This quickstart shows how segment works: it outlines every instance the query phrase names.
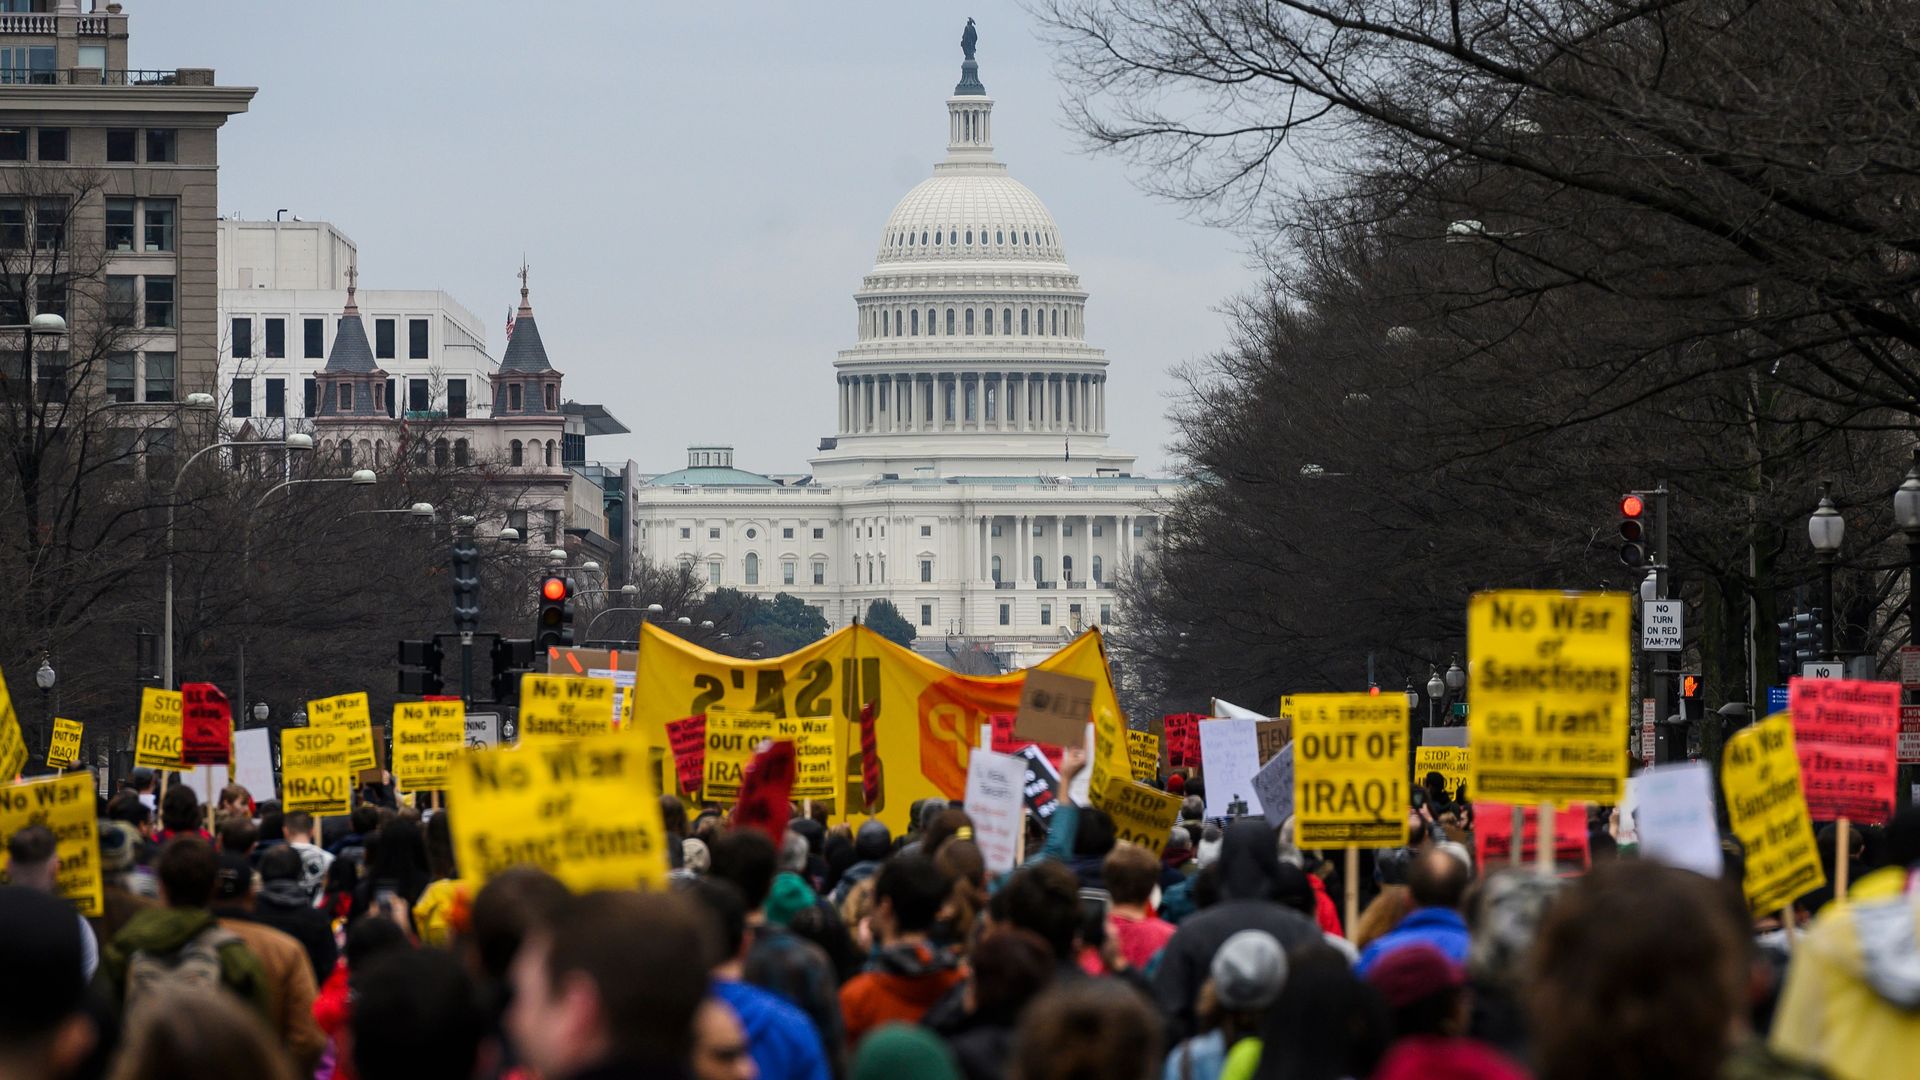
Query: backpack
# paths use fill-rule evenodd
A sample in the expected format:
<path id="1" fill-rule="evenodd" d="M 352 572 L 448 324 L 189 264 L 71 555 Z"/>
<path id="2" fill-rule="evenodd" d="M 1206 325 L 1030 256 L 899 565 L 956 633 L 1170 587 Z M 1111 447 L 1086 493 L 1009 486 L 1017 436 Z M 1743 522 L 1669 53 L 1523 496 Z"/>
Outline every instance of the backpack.
<path id="1" fill-rule="evenodd" d="M 242 941 L 237 934 L 213 924 L 170 953 L 155 953 L 144 950 L 135 951 L 128 961 L 125 1002 L 129 1011 L 140 1001 L 161 989 L 174 987 L 209 991 L 221 988 L 224 969 L 219 951 L 225 946 Z"/>

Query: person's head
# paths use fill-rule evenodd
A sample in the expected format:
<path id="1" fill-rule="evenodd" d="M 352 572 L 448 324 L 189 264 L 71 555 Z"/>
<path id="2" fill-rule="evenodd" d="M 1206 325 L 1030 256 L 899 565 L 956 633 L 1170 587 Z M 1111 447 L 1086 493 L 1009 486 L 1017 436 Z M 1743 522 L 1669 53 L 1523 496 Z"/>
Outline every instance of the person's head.
<path id="1" fill-rule="evenodd" d="M 783 837 L 777 859 L 777 871 L 804 875 L 810 858 L 810 850 L 806 838 L 798 832 L 789 829 Z"/>
<path id="2" fill-rule="evenodd" d="M 365 837 L 376 832 L 381 826 L 381 816 L 378 808 L 370 804 L 363 803 L 351 810 L 349 816 L 350 831 Z"/>
<path id="3" fill-rule="evenodd" d="M 681 838 L 686 837 L 688 826 L 688 819 L 685 805 L 678 797 L 670 794 L 662 794 L 659 799 L 664 830 L 670 835 Z"/>
<path id="4" fill-rule="evenodd" d="M 1073 956 L 1080 914 L 1078 880 L 1070 869 L 1057 862 L 1045 861 L 1016 871 L 993 897 L 989 906 L 996 922 L 1031 931 L 1048 944 L 1058 961 L 1064 962 Z"/>
<path id="5" fill-rule="evenodd" d="M 131 773 L 129 781 L 132 791 L 141 794 L 153 792 L 157 783 L 155 772 L 151 769 L 143 766 L 134 768 Z"/>
<path id="6" fill-rule="evenodd" d="M 1190 833 L 1186 828 L 1175 824 L 1170 830 L 1168 843 L 1163 854 L 1163 859 L 1169 866 L 1180 867 L 1193 858 L 1193 845 Z"/>
<path id="7" fill-rule="evenodd" d="M 733 1008 L 718 998 L 709 997 L 702 1001 L 694 1021 L 694 1035 L 690 1066 L 691 1080 L 755 1080 L 757 1073 L 755 1063 L 750 1053 L 746 1032 Z"/>
<path id="8" fill-rule="evenodd" d="M 86 984 L 83 969 L 83 944 L 72 906 L 46 891 L 11 884 L 0 888 L 0 971 L 14 973 L 14 978 L 0 978 L 0 1076 L 49 1077 L 66 1075 L 88 1055 L 98 1034 L 86 1011 Z"/>
<path id="9" fill-rule="evenodd" d="M 692 899 L 675 894 L 602 892 L 570 898 L 547 926 L 529 935 L 512 964 L 513 998 L 506 1027 L 525 1062 L 543 1075 L 556 1077 L 615 1060 L 646 1064 L 662 1070 L 684 1066 L 691 1050 L 694 1017 L 707 991 L 708 973 L 717 953 L 711 922 Z"/>
<path id="10" fill-rule="evenodd" d="M 1115 842 L 1115 826 L 1111 816 L 1096 807 L 1080 809 L 1072 849 L 1074 857 L 1102 858 L 1113 849 Z"/>
<path id="11" fill-rule="evenodd" d="M 368 875 L 374 880 L 396 882 L 415 893 L 428 882 L 429 867 L 424 836 L 417 819 L 397 814 L 378 827 L 378 844 L 369 848 Z M 416 896 L 408 894 L 407 899 L 411 902 Z"/>
<path id="12" fill-rule="evenodd" d="M 1121 981 L 1102 979 L 1060 984 L 1033 1000 L 1017 1029 L 1006 1073 L 1014 1080 L 1074 1080 L 1097 1077 L 1113 1080 L 1149 1080 L 1159 1074 L 1162 1058 L 1159 1017 L 1136 990 Z"/>
<path id="13" fill-rule="evenodd" d="M 429 872 L 435 880 L 455 878 L 458 874 L 450 827 L 450 814 L 445 810 L 440 810 L 427 820 L 424 827 L 426 852 Z"/>
<path id="14" fill-rule="evenodd" d="M 682 893 L 696 901 L 712 922 L 716 947 L 715 962 L 722 965 L 743 959 L 747 943 L 746 932 L 748 911 L 744 896 L 737 886 L 726 880 L 709 877 L 693 884 Z"/>
<path id="15" fill-rule="evenodd" d="M 250 903 L 254 893 L 254 868 L 246 856 L 227 851 L 217 851 L 216 856 L 216 876 L 212 902 L 222 906 L 245 907 Z"/>
<path id="16" fill-rule="evenodd" d="M 963 809 L 944 808 L 931 815 L 931 820 L 923 832 L 921 852 L 929 856 L 935 856 L 946 843 L 966 829 L 966 835 L 971 835 L 972 821 Z"/>
<path id="17" fill-rule="evenodd" d="M 567 887 L 550 874 L 537 868 L 522 866 L 508 869 L 490 878 L 475 896 L 470 910 L 469 933 L 462 938 L 471 944 L 477 974 L 497 985 L 508 977 L 510 964 L 530 930 L 555 918 L 571 897 Z"/>
<path id="18" fill-rule="evenodd" d="M 1115 905 L 1137 906 L 1146 904 L 1160 879 L 1161 863 L 1148 849 L 1131 843 L 1119 843 L 1114 846 L 1104 859 L 1102 866 L 1102 877 Z"/>
<path id="19" fill-rule="evenodd" d="M 1565 886 L 1565 879 L 1521 869 L 1500 869 L 1486 877 L 1473 892 L 1466 915 L 1471 933 L 1467 966 L 1477 981 L 1516 990 L 1525 974 L 1544 916 Z"/>
<path id="20" fill-rule="evenodd" d="M 708 846 L 710 857 L 709 876 L 728 881 L 740 890 L 750 910 L 758 910 L 765 902 L 777 869 L 777 854 L 771 838 L 756 828 L 735 828 L 717 835 Z"/>
<path id="21" fill-rule="evenodd" d="M 213 846 L 197 836 L 189 834 L 175 838 L 168 842 L 158 858 L 156 869 L 162 897 L 168 906 L 176 908 L 203 908 L 208 906 L 213 896 L 218 874 L 218 862 Z"/>
<path id="22" fill-rule="evenodd" d="M 1728 1048 L 1727 1034 L 1747 1008 L 1749 918 L 1727 888 L 1695 874 L 1648 861 L 1618 860 L 1598 867 L 1559 896 L 1543 920 L 1522 996 L 1533 1018 L 1533 1059 L 1541 1077 L 1608 1076 L 1710 1076 L 1718 1074 Z"/>
<path id="23" fill-rule="evenodd" d="M 140 800 L 137 793 L 130 790 L 122 792 L 109 801 L 106 810 L 106 817 L 111 820 L 124 823 L 133 827 L 144 837 L 151 834 L 153 815 L 151 810 Z"/>
<path id="24" fill-rule="evenodd" d="M 888 944 L 905 935 L 924 934 L 933 924 L 951 889 L 951 881 L 927 855 L 917 854 L 898 856 L 882 865 L 875 879 L 875 923 L 883 944 Z"/>
<path id="25" fill-rule="evenodd" d="M 862 1039 L 851 1063 L 849 1080 L 899 1080 L 910 1077 L 914 1080 L 962 1080 L 953 1049 L 923 1026 L 893 1021 L 882 1025 Z"/>
<path id="26" fill-rule="evenodd" d="M 284 843 L 267 849 L 260 857 L 258 872 L 261 882 L 270 883 L 280 881 L 303 882 L 304 870 L 300 854 Z"/>
<path id="27" fill-rule="evenodd" d="M 1319 940 L 1311 940 L 1289 952 L 1286 982 L 1258 1029 L 1263 1047 L 1256 1080 L 1326 1080 L 1371 1075 L 1391 1039 L 1388 1014 L 1380 995 L 1354 975 L 1345 956 Z"/>
<path id="28" fill-rule="evenodd" d="M 258 826 L 258 838 L 260 843 L 267 844 L 284 840 L 284 813 L 279 802 L 275 800 L 270 800 L 258 804 L 259 821 Z"/>
<path id="29" fill-rule="evenodd" d="M 892 835 L 885 824 L 877 820 L 869 820 L 861 825 L 855 835 L 853 851 L 856 861 L 875 862 L 885 859 L 889 853 L 892 846 Z"/>
<path id="30" fill-rule="evenodd" d="M 249 818 L 237 815 L 230 815 L 222 819 L 217 834 L 218 847 L 221 851 L 244 856 L 251 852 L 258 842 L 259 830 Z"/>
<path id="31" fill-rule="evenodd" d="M 1266 931 L 1249 929 L 1233 933 L 1216 951 L 1209 969 L 1215 1001 L 1227 1013 L 1248 1018 L 1246 1027 L 1278 998 L 1287 980 L 1288 964 L 1286 956 L 1277 940 Z"/>
<path id="32" fill-rule="evenodd" d="M 1389 950 L 1374 963 L 1365 978 L 1392 1010 L 1392 1025 L 1395 1037 L 1426 1036 L 1450 1037 L 1464 1034 L 1471 1008 L 1463 969 L 1430 944 L 1414 943 Z"/>
<path id="33" fill-rule="evenodd" d="M 1188 793 L 1183 800 L 1179 820 L 1196 822 L 1204 820 L 1204 800 L 1199 794 Z"/>
<path id="34" fill-rule="evenodd" d="M 1220 889 L 1224 900 L 1272 900 L 1279 866 L 1278 851 L 1274 830 L 1261 820 L 1243 818 L 1232 822 L 1224 832 L 1220 847 Z"/>
<path id="35" fill-rule="evenodd" d="M 293 811 L 285 814 L 283 820 L 283 830 L 286 840 L 290 843 L 312 843 L 314 830 L 314 819 L 311 813 L 304 811 Z"/>
<path id="36" fill-rule="evenodd" d="M 98 836 L 103 884 L 110 887 L 126 887 L 127 876 L 135 864 L 136 849 L 141 841 L 140 833 L 132 826 L 124 822 L 108 819 L 99 822 Z"/>
<path id="37" fill-rule="evenodd" d="M 239 996 L 217 989 L 183 985 L 175 981 L 162 986 L 140 1000 L 127 1019 L 124 1040 L 109 1080 L 170 1080 L 177 1077 L 247 1077 L 262 1080 L 293 1080 L 294 1070 L 285 1053 L 259 1015 L 244 1004 Z"/>
<path id="38" fill-rule="evenodd" d="M 194 832 L 201 826 L 201 815 L 199 799 L 191 787 L 183 783 L 169 786 L 160 803 L 160 815 L 163 828 L 171 832 Z"/>
<path id="39" fill-rule="evenodd" d="M 424 948 L 392 951 L 349 969 L 353 1006 L 350 1016 L 353 1063 L 360 1080 L 415 1080 L 427 1076 L 472 1077 L 491 1024 L 471 979 L 454 956 L 440 949 Z"/>
<path id="40" fill-rule="evenodd" d="M 1011 927 L 1000 927 L 985 935 L 974 947 L 969 958 L 970 978 L 965 998 L 970 1012 L 981 1021 L 1011 1024 L 1032 999 L 1052 982 L 1056 968 L 1055 954 L 1043 939 L 1029 931 Z"/>
<path id="41" fill-rule="evenodd" d="M 251 816 L 253 809 L 253 802 L 249 791 L 242 785 L 236 783 L 225 786 L 221 791 L 218 806 L 219 813 L 240 813 Z"/>
<path id="42" fill-rule="evenodd" d="M 9 883 L 46 892 L 54 892 L 59 869 L 56 836 L 50 828 L 40 824 L 32 824 L 15 831 L 8 839 L 7 845 L 9 861 L 6 867 Z"/>
<path id="43" fill-rule="evenodd" d="M 376 958 L 390 953 L 406 951 L 413 947 L 406 929 L 389 919 L 376 915 L 364 915 L 351 921 L 347 926 L 343 942 L 342 955 L 350 971 L 368 965 Z"/>
<path id="44" fill-rule="evenodd" d="M 1451 853 L 1438 850 L 1428 850 L 1418 855 L 1408 868 L 1407 883 L 1414 903 L 1420 908 L 1441 908 L 1458 911 L 1472 880 L 1472 870 Z"/>

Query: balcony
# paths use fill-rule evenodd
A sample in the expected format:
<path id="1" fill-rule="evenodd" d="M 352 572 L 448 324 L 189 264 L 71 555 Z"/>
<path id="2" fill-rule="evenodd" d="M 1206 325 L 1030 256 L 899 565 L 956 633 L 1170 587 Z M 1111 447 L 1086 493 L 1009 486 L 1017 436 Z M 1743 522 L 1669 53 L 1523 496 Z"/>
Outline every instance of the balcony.
<path id="1" fill-rule="evenodd" d="M 1055 582 L 1049 581 L 1037 581 L 1035 585 L 1037 589 L 1050 590 L 1056 589 L 1059 585 Z"/>
<path id="2" fill-rule="evenodd" d="M 75 68 L 69 69 L 54 69 L 0 68 L 0 85 L 94 85 L 124 87 L 211 87 L 215 85 L 214 70 L 202 68 L 163 70 Z"/>
<path id="3" fill-rule="evenodd" d="M 1011 581 L 994 580 L 994 588 L 997 590 L 1011 590 L 1016 587 L 1016 583 Z"/>

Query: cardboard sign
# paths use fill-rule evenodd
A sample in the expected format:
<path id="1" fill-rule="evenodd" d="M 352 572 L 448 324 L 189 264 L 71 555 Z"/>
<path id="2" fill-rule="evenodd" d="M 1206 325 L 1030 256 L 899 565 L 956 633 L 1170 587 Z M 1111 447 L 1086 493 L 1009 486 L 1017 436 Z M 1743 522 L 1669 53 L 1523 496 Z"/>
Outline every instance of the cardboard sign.
<path id="1" fill-rule="evenodd" d="M 234 750 L 233 781 L 246 788 L 257 802 L 279 798 L 272 759 L 271 739 L 272 733 L 268 728 L 256 728 L 235 732 L 233 746 Z"/>
<path id="2" fill-rule="evenodd" d="M 1256 721 L 1248 719 L 1204 720 L 1197 725 L 1205 766 L 1205 813 L 1208 818 L 1222 818 L 1234 816 L 1262 815 L 1263 809 L 1252 781 L 1259 768 L 1257 745 Z"/>
<path id="3" fill-rule="evenodd" d="M 1738 732 L 1727 741 L 1721 774 L 1731 828 L 1745 852 L 1744 890 L 1751 910 L 1758 912 L 1776 911 L 1807 893 L 1821 888 L 1827 883 L 1801 786 L 1801 770 L 1791 717 L 1781 713 Z"/>
<path id="4" fill-rule="evenodd" d="M 1289 743 L 1261 767 L 1252 780 L 1267 821 L 1276 827 L 1293 814 L 1294 778 L 1294 745 Z"/>
<path id="5" fill-rule="evenodd" d="M 1256 721 L 1255 729 L 1259 762 L 1263 765 L 1271 761 L 1283 747 L 1293 740 L 1292 727 L 1292 714 L 1279 719 Z"/>
<path id="6" fill-rule="evenodd" d="M 349 813 L 351 809 L 352 766 L 349 760 L 350 729 L 343 727 L 286 728 L 281 734 L 282 803 L 285 812 L 305 811 L 318 816 Z"/>
<path id="7" fill-rule="evenodd" d="M 331 729 L 344 733 L 348 767 L 353 771 L 374 768 L 378 762 L 373 740 L 368 694 L 361 692 L 308 701 L 309 727 Z"/>
<path id="8" fill-rule="evenodd" d="M 181 762 L 187 765 L 227 765 L 231 756 L 232 716 L 227 698 L 214 684 L 205 682 L 181 683 L 182 711 L 182 739 Z"/>
<path id="9" fill-rule="evenodd" d="M 449 774 L 448 801 L 457 861 L 464 879 L 477 886 L 510 867 L 528 864 L 550 872 L 576 892 L 639 887 L 665 888 L 668 872 L 666 841 L 646 741 L 623 732 L 565 741 L 549 741 L 518 748 L 469 751 L 457 757 Z"/>
<path id="10" fill-rule="evenodd" d="M 1031 668 L 1026 672 L 1015 717 L 1014 732 L 1017 738 L 1042 743 L 1068 745 L 1078 740 L 1084 727 L 1090 720 L 1095 687 L 1092 680 Z"/>
<path id="11" fill-rule="evenodd" d="M 796 777 L 796 748 L 790 740 L 778 740 L 762 745 L 745 768 L 735 809 L 731 821 L 732 827 L 758 829 L 770 837 L 777 848 L 783 841 L 790 815 L 791 797 Z"/>
<path id="12" fill-rule="evenodd" d="M 83 738 L 83 726 L 80 721 L 64 718 L 56 718 L 53 722 L 53 728 L 45 761 L 49 767 L 65 769 L 73 766 L 80 752 Z"/>
<path id="13" fill-rule="evenodd" d="M 1512 861 L 1512 805 L 1480 801 L 1475 807 L 1475 826 L 1474 833 L 1476 870 L 1483 874 Z M 1575 804 L 1556 810 L 1554 824 L 1554 857 L 1558 872 L 1583 871 L 1590 868 L 1591 856 L 1584 804 Z M 1536 807 L 1525 807 L 1521 855 L 1521 863 L 1533 866 L 1537 857 L 1538 812 Z"/>
<path id="14" fill-rule="evenodd" d="M 986 750 L 970 755 L 967 786 L 964 807 L 973 824 L 974 838 L 989 874 L 1009 873 L 1015 865 L 1026 804 L 1025 792 L 1028 764 L 1026 758 L 1001 754 Z"/>
<path id="15" fill-rule="evenodd" d="M 1201 752 L 1198 739 L 1198 723 L 1208 718 L 1199 713 L 1167 714 L 1163 719 L 1163 730 L 1167 748 L 1169 769 L 1196 767 L 1201 766 Z"/>
<path id="16" fill-rule="evenodd" d="M 1016 754 L 1025 761 L 1025 775 L 1022 787 L 1026 806 L 1042 824 L 1049 822 L 1058 805 L 1059 773 L 1037 744 L 1027 744 Z"/>
<path id="17" fill-rule="evenodd" d="M 1116 839 L 1136 844 L 1150 851 L 1158 858 L 1163 854 L 1169 841 L 1172 827 L 1177 820 L 1183 801 L 1182 796 L 1160 791 L 1142 783 L 1116 778 L 1108 787 L 1101 806 L 1113 819 Z"/>
<path id="18" fill-rule="evenodd" d="M 706 724 L 706 715 L 701 713 L 670 722 L 665 725 L 680 791 L 691 798 L 698 798 L 701 792 Z"/>
<path id="19" fill-rule="evenodd" d="M 613 679 L 605 679 L 528 673 L 522 676 L 519 721 L 521 742 L 527 743 L 558 739 L 582 738 L 613 732 L 615 725 L 614 705 L 616 689 Z"/>
<path id="20" fill-rule="evenodd" d="M 1474 594 L 1469 606 L 1468 631 L 1474 702 L 1470 717 L 1470 786 L 1476 798 L 1526 803 L 1619 802 L 1627 772 L 1628 692 L 1631 663 L 1631 606 L 1626 594 L 1537 591 L 1503 591 Z"/>
<path id="21" fill-rule="evenodd" d="M 1817 821 L 1845 817 L 1867 824 L 1877 824 L 1892 814 L 1901 692 L 1897 683 L 1846 679 L 1815 680 L 1796 678 L 1788 684 L 1795 744 L 1800 761 L 1803 788 L 1810 815 Z"/>
<path id="22" fill-rule="evenodd" d="M 466 747 L 466 718 L 462 702 L 422 701 L 395 703 L 392 716 L 393 749 L 391 753 L 396 786 L 409 791 L 444 791 L 453 759 Z"/>
<path id="23" fill-rule="evenodd" d="M 8 859 L 6 843 L 17 830 L 37 823 L 54 832 L 59 868 L 55 882 L 57 892 L 87 916 L 103 915 L 103 883 L 98 841 L 97 802 L 93 777 L 86 772 L 56 778 L 13 784 L 0 789 L 0 868 L 4 868 Z"/>
<path id="24" fill-rule="evenodd" d="M 183 718 L 183 702 L 181 692 L 143 687 L 136 742 L 136 765 L 164 768 L 178 768 L 182 766 Z"/>
<path id="25" fill-rule="evenodd" d="M 1407 784 L 1408 721 L 1406 700 L 1401 695 L 1351 694 L 1293 694 L 1295 740 L 1293 753 L 1295 840 L 1301 847 L 1396 847 L 1406 844 L 1409 795 Z"/>
<path id="26" fill-rule="evenodd" d="M 1424 786 L 1430 773 L 1438 772 L 1443 777 L 1446 791 L 1450 798 L 1457 797 L 1464 786 L 1470 796 L 1469 776 L 1471 752 L 1467 747 L 1436 746 L 1422 746 L 1415 751 L 1414 783 L 1419 786 Z"/>
<path id="27" fill-rule="evenodd" d="M 1158 778 L 1160 757 L 1160 739 L 1149 732 L 1129 730 L 1127 734 L 1130 762 L 1133 778 L 1142 781 L 1151 781 Z"/>
<path id="28" fill-rule="evenodd" d="M 1712 796 L 1712 769 L 1704 762 L 1687 762 L 1646 770 L 1632 780 L 1636 795 L 1635 827 L 1641 856 L 1710 877 L 1719 878 L 1724 867 Z"/>

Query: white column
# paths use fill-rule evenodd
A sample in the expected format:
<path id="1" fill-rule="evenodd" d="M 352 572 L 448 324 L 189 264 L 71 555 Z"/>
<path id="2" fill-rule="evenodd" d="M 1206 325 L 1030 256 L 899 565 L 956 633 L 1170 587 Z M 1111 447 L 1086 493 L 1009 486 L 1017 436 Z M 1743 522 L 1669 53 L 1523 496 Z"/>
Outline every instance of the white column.
<path id="1" fill-rule="evenodd" d="M 979 559 L 977 569 L 977 580 L 986 581 L 991 581 L 990 558 L 990 536 L 988 528 L 988 518 L 984 515 L 979 515 L 977 523 L 977 527 L 979 539 Z"/>
<path id="2" fill-rule="evenodd" d="M 1019 515 L 1014 518 L 1016 533 L 1014 548 L 1015 563 L 1013 580 L 1017 583 L 1029 581 L 1029 559 L 1027 554 L 1028 540 L 1030 530 L 1029 517 L 1025 515 Z"/>

